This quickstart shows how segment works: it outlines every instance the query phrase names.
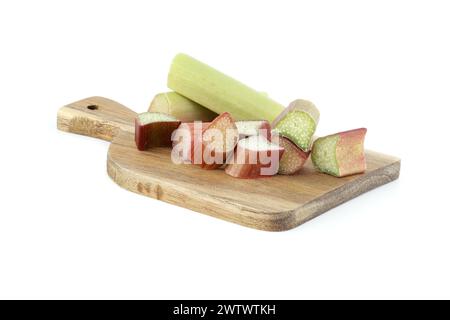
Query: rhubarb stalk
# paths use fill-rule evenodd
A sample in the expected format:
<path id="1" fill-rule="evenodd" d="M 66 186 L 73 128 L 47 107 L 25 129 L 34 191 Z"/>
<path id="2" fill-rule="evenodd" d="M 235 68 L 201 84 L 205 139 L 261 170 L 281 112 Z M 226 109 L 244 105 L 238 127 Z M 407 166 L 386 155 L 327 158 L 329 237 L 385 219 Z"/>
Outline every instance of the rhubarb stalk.
<path id="1" fill-rule="evenodd" d="M 157 94 L 154 98 L 151 103 L 148 111 L 154 112 L 158 112 L 167 114 L 171 115 L 180 120 L 184 122 L 201 121 L 212 121 L 217 115 L 217 114 L 206 108 L 183 96 L 175 92 L 168 92 L 164 93 Z"/>
<path id="2" fill-rule="evenodd" d="M 264 94 L 255 90 L 211 67 L 185 54 L 179 54 L 173 59 L 168 78 L 168 87 L 180 94 L 217 113 L 229 112 L 235 120 L 256 120 L 260 119 L 273 121 L 276 117 L 284 108 L 282 105 L 274 101 Z"/>

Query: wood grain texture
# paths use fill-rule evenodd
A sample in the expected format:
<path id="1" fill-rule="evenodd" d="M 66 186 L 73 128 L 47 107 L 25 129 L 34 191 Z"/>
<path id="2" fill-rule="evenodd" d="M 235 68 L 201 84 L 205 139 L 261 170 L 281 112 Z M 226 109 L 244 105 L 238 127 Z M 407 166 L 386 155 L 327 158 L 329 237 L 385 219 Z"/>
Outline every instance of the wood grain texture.
<path id="1" fill-rule="evenodd" d="M 112 141 L 108 152 L 107 169 L 109 175 L 117 184 L 126 189 L 137 193 L 242 225 L 262 230 L 279 231 L 291 229 L 354 197 L 398 178 L 400 169 L 400 159 L 370 151 L 366 152 L 368 167 L 366 173 L 342 178 L 338 178 L 317 172 L 313 168 L 309 160 L 298 176 L 279 176 L 257 179 L 238 179 L 228 176 L 221 170 L 203 170 L 197 166 L 187 165 L 176 165 L 171 162 L 169 148 L 156 148 L 149 151 L 138 151 L 134 143 L 133 124 L 134 112 L 123 106 L 109 99 L 94 97 L 63 107 L 58 113 L 58 128 L 66 131 L 83 134 Z M 85 107 L 92 104 L 100 106 L 97 110 L 90 110 Z"/>
<path id="2" fill-rule="evenodd" d="M 70 104 L 59 109 L 57 117 L 57 126 L 59 130 L 80 134 L 109 141 L 112 141 L 113 137 L 120 131 L 130 132 L 134 134 L 134 119 L 137 114 L 133 111 L 122 105 L 112 100 L 101 97 L 91 97 Z"/>

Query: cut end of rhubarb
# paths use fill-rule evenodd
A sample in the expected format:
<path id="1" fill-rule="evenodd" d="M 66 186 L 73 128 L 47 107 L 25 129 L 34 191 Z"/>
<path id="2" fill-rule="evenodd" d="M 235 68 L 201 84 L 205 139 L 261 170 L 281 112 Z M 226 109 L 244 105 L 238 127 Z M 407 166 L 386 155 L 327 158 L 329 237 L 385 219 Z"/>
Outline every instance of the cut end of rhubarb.
<path id="1" fill-rule="evenodd" d="M 245 139 L 240 140 L 238 144 L 238 147 L 252 151 L 280 151 L 283 149 L 280 145 L 271 142 L 264 137 L 260 135 L 254 135 L 256 136 L 251 136 Z"/>
<path id="2" fill-rule="evenodd" d="M 271 127 L 268 121 L 264 120 L 250 120 L 248 121 L 236 121 L 236 126 L 238 130 L 240 140 L 241 139 L 251 136 L 260 135 L 262 135 L 263 136 L 269 140 L 271 139 Z"/>
<path id="3" fill-rule="evenodd" d="M 299 99 L 292 102 L 275 120 L 272 125 L 275 131 L 279 134 L 290 139 L 294 143 L 301 149 L 306 152 L 310 150 L 312 137 L 316 129 L 319 120 L 320 114 L 318 110 L 312 102 Z"/>
<path id="4" fill-rule="evenodd" d="M 280 159 L 283 155 L 284 149 L 277 144 L 271 142 L 259 134 L 258 136 L 251 136 L 245 139 L 240 140 L 237 146 L 236 151 L 233 156 L 231 163 L 226 166 L 225 171 L 228 175 L 238 178 L 255 178 L 273 176 L 278 172 Z"/>
<path id="5" fill-rule="evenodd" d="M 334 176 L 341 177 L 364 172 L 366 169 L 366 164 L 364 152 L 364 141 L 367 130 L 366 128 L 362 128 L 338 133 L 324 137 L 318 138 L 314 143 L 312 151 L 312 160 L 315 167 L 320 171 Z"/>
<path id="6" fill-rule="evenodd" d="M 145 125 L 156 122 L 179 121 L 176 118 L 170 115 L 164 113 L 156 112 L 147 112 L 139 114 L 138 114 L 137 118 L 139 122 L 141 125 Z"/>
<path id="7" fill-rule="evenodd" d="M 173 131 L 177 129 L 181 122 L 169 115 L 161 113 L 146 112 L 138 115 L 135 120 L 135 140 L 137 148 L 142 151 L 152 147 L 166 147 L 171 146 L 171 136 Z"/>
<path id="8" fill-rule="evenodd" d="M 276 141 L 284 150 L 283 156 L 281 158 L 279 167 L 278 174 L 285 175 L 290 175 L 297 174 L 303 167 L 305 163 L 309 156 L 310 152 L 306 152 L 302 150 L 286 137 L 278 136 L 274 136 L 274 141 Z"/>
<path id="9" fill-rule="evenodd" d="M 170 92 L 166 92 L 168 93 L 160 93 L 155 95 L 152 101 L 148 110 L 150 112 L 156 112 L 163 113 L 171 115 L 170 105 L 169 96 Z"/>

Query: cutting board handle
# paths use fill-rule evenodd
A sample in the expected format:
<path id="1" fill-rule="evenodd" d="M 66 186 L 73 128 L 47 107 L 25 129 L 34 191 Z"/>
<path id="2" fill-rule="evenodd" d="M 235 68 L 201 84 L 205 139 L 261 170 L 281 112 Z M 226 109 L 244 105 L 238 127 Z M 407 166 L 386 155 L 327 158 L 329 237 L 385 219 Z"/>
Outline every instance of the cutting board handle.
<path id="1" fill-rule="evenodd" d="M 105 97 L 92 97 L 75 102 L 65 106 L 59 109 L 57 117 L 57 126 L 59 130 L 84 135 L 101 139 L 111 141 L 120 130 L 134 133 L 134 121 L 136 113 L 119 103 L 106 98 Z"/>

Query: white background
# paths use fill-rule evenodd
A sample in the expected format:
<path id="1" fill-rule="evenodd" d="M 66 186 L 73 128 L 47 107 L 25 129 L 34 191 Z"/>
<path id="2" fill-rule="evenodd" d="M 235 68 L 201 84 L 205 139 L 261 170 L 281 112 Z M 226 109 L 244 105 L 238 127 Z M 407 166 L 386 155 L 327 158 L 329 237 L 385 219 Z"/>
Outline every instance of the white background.
<path id="1" fill-rule="evenodd" d="M 446 1 L 254 1 L 0 1 L 0 97 L 2 149 L 0 159 L 0 298 L 410 298 L 450 298 L 450 212 L 448 204 L 450 68 L 450 11 Z M 118 101 L 137 111 L 145 111 L 154 94 L 166 90 L 166 77 L 172 57 L 179 52 L 185 52 L 270 95 L 285 105 L 298 97 L 313 100 L 322 112 L 318 135 L 364 126 L 369 128 L 365 147 L 403 158 L 400 179 L 351 201 L 292 231 L 277 233 L 256 231 L 127 192 L 113 183 L 106 174 L 107 142 L 56 131 L 56 113 L 59 106 L 93 95 L 102 95 Z"/>

